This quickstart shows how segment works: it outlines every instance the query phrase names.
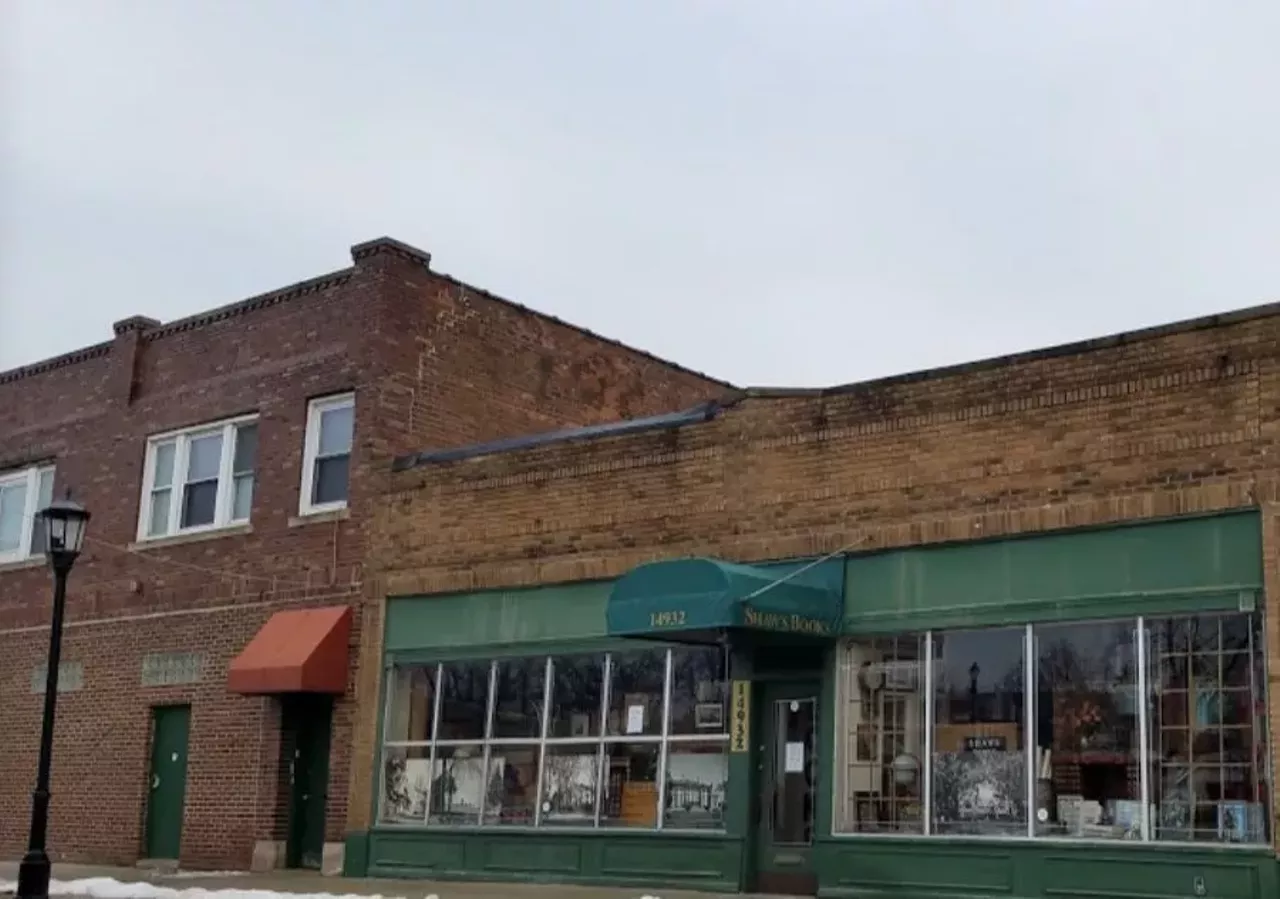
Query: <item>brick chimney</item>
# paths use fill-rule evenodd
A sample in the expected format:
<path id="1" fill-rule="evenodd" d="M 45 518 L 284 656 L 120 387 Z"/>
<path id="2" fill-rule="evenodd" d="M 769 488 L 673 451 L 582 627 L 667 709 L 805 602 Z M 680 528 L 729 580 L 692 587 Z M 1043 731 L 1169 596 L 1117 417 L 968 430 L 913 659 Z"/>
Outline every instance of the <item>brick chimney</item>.
<path id="1" fill-rule="evenodd" d="M 141 341 L 144 333 L 160 326 L 160 321 L 148 317 L 137 315 L 113 323 L 114 338 L 110 352 L 109 397 L 113 404 L 126 407 L 132 403 L 138 386 L 138 364 L 141 351 Z"/>

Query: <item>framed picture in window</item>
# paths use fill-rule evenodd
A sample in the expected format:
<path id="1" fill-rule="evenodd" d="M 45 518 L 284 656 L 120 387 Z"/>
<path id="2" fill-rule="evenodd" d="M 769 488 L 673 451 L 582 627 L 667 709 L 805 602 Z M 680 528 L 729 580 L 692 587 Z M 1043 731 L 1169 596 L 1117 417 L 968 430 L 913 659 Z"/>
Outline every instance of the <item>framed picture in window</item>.
<path id="1" fill-rule="evenodd" d="M 697 703 L 695 707 L 695 728 L 699 729 L 716 730 L 722 729 L 724 724 L 723 707 L 722 703 Z"/>

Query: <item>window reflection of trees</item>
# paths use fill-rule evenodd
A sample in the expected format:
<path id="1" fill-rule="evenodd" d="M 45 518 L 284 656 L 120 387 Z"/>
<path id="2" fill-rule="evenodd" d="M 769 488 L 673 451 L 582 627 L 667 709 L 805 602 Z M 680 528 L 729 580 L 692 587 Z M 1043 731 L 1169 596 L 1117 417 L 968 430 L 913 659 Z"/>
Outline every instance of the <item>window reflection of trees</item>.
<path id="1" fill-rule="evenodd" d="M 724 786 L 727 781 L 727 719 L 724 651 L 720 646 L 529 657 L 400 667 L 393 671 L 386 723 L 381 820 L 387 823 L 467 824 L 661 828 L 723 829 Z M 412 696 L 435 679 L 441 683 L 437 702 Z M 424 726 L 403 726 L 409 707 Z M 437 740 L 429 740 L 433 722 Z M 418 689 L 401 689 L 402 682 Z"/>

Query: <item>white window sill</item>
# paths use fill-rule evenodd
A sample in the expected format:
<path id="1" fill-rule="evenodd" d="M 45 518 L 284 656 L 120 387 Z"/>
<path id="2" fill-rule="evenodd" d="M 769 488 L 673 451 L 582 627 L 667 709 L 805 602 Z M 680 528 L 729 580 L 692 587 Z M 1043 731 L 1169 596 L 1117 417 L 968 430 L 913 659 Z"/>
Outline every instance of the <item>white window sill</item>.
<path id="1" fill-rule="evenodd" d="M 234 536 L 248 535 L 254 531 L 250 523 L 242 523 L 228 526 L 168 536 L 149 538 L 130 543 L 127 548 L 130 552 L 169 547 L 190 543 L 194 543 Z"/>
<path id="2" fill-rule="evenodd" d="M 313 511 L 303 511 L 298 516 L 289 518 L 287 525 L 291 528 L 326 522 L 346 520 L 350 517 L 349 508 L 345 505 L 338 507 L 321 508 Z"/>
<path id="3" fill-rule="evenodd" d="M 0 561 L 0 573 L 12 571 L 22 570 L 46 566 L 47 562 L 45 556 L 41 555 L 26 558 L 6 561 Z"/>

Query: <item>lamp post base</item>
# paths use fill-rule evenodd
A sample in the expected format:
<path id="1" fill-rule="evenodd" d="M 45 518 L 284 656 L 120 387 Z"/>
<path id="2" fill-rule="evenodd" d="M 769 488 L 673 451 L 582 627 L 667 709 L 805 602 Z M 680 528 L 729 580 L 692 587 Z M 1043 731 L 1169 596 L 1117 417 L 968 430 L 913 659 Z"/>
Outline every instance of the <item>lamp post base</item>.
<path id="1" fill-rule="evenodd" d="M 51 864 L 47 854 L 43 849 L 28 851 L 20 863 L 16 895 L 17 899 L 47 899 L 51 874 Z"/>

